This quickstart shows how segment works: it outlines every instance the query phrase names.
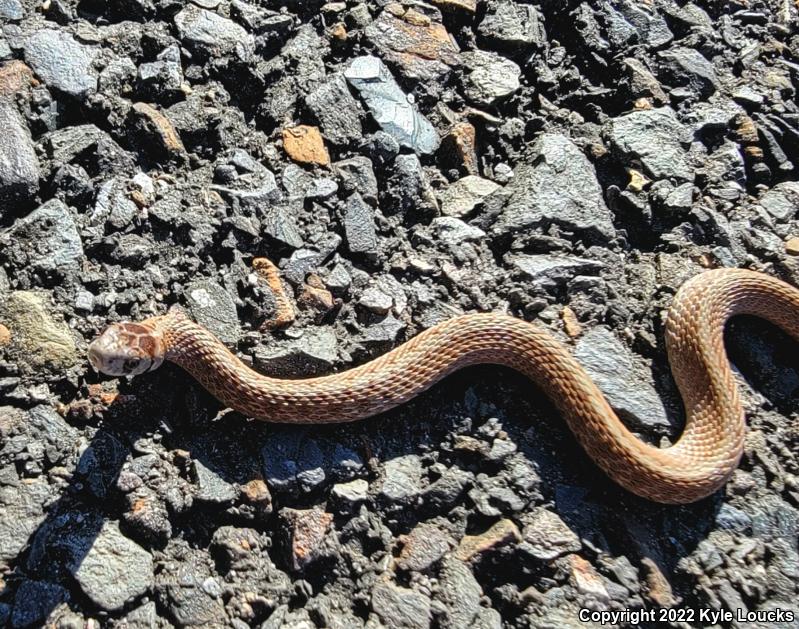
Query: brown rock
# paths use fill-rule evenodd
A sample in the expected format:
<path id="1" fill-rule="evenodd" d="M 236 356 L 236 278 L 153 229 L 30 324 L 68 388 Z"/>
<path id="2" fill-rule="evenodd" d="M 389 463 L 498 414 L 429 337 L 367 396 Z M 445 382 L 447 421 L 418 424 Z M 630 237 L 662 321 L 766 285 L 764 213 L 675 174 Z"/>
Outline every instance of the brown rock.
<path id="1" fill-rule="evenodd" d="M 475 14 L 477 6 L 477 0 L 431 0 L 432 4 L 444 10 L 464 11 Z"/>
<path id="2" fill-rule="evenodd" d="M 324 143 L 321 133 L 317 127 L 305 125 L 300 125 L 295 127 L 285 128 L 282 133 L 284 150 L 293 161 L 300 163 L 326 166 L 330 164 L 330 157 Z"/>
<path id="3" fill-rule="evenodd" d="M 262 479 L 252 479 L 241 487 L 241 494 L 244 500 L 249 504 L 255 507 L 258 511 L 260 515 L 269 515 L 272 511 L 272 498 L 267 485 Z"/>
<path id="4" fill-rule="evenodd" d="M 398 66 L 400 73 L 406 77 L 421 80 L 439 80 L 447 75 L 451 68 L 460 64 L 459 50 L 445 27 L 413 9 L 404 10 L 400 5 L 389 5 L 365 30 L 366 36 L 379 51 L 381 57 L 390 63 Z"/>
<path id="5" fill-rule="evenodd" d="M 0 65 L 0 97 L 9 96 L 29 88 L 37 83 L 32 70 L 24 63 L 18 60 L 12 60 Z"/>
<path id="6" fill-rule="evenodd" d="M 8 328 L 4 325 L 0 323 L 0 347 L 2 347 L 9 344 L 11 340 L 11 334 Z"/>
<path id="7" fill-rule="evenodd" d="M 475 536 L 464 536 L 454 554 L 455 558 L 465 562 L 485 553 L 510 544 L 517 544 L 522 540 L 522 536 L 516 524 L 506 518 L 496 523 L 485 532 Z"/>
<path id="8" fill-rule="evenodd" d="M 133 104 L 134 120 L 135 127 L 146 135 L 146 139 L 150 139 L 158 143 L 162 151 L 171 155 L 183 153 L 185 149 L 180 137 L 169 119 L 159 111 L 150 105 L 142 102 Z"/>
<path id="9" fill-rule="evenodd" d="M 786 253 L 790 255 L 799 256 L 799 237 L 794 236 L 788 239 L 785 244 Z M 0 338 L 2 338 L 2 334 L 0 332 Z M 0 345 L 3 343 L 0 339 Z"/>
<path id="10" fill-rule="evenodd" d="M 281 515 L 289 526 L 291 560 L 294 570 L 301 570 L 312 563 L 324 554 L 324 542 L 333 519 L 333 515 L 317 508 L 306 510 L 298 510 L 286 508 L 281 511 Z"/>
<path id="11" fill-rule="evenodd" d="M 641 563 L 647 588 L 646 597 L 657 606 L 665 608 L 672 607 L 677 604 L 678 600 L 675 596 L 669 582 L 657 564 L 650 557 L 642 557 Z"/>
<path id="12" fill-rule="evenodd" d="M 261 331 L 276 329 L 287 326 L 295 320 L 296 314 L 294 306 L 286 291 L 285 287 L 279 273 L 279 269 L 267 258 L 254 258 L 252 265 L 257 277 L 264 282 L 270 291 L 275 303 L 275 313 L 272 318 L 264 321 L 260 327 Z"/>
<path id="13" fill-rule="evenodd" d="M 593 598 L 604 603 L 610 602 L 610 597 L 600 575 L 595 570 L 592 565 L 588 561 L 576 554 L 572 554 L 567 557 L 570 569 L 570 581 L 577 591 L 584 596 Z"/>
<path id="14" fill-rule="evenodd" d="M 571 338 L 577 338 L 582 332 L 582 327 L 577 318 L 573 310 L 569 306 L 565 306 L 562 311 L 561 314 L 566 334 Z"/>
<path id="15" fill-rule="evenodd" d="M 455 124 L 442 142 L 441 152 L 452 166 L 464 170 L 471 175 L 479 175 L 476 151 L 476 132 L 474 126 L 465 120 Z"/>

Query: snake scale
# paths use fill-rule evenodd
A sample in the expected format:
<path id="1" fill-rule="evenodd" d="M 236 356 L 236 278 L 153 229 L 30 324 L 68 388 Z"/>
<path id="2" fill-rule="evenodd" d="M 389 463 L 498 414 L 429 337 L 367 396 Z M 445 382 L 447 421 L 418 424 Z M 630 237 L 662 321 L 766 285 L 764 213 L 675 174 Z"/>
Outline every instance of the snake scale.
<path id="1" fill-rule="evenodd" d="M 247 367 L 210 332 L 177 310 L 137 323 L 112 323 L 88 348 L 93 367 L 111 376 L 135 375 L 158 368 L 165 359 L 182 367 L 224 404 L 249 417 L 265 421 L 320 424 L 358 420 L 389 410 L 415 397 L 455 370 L 482 362 L 512 367 L 534 381 L 552 400 L 589 456 L 614 480 L 631 492 L 654 501 L 675 504 L 694 502 L 721 487 L 737 466 L 744 448 L 745 424 L 739 393 L 722 343 L 726 321 L 735 314 L 750 314 L 768 320 L 799 341 L 799 290 L 766 274 L 740 269 L 717 269 L 696 275 L 680 288 L 671 305 L 666 322 L 666 343 L 670 365 L 685 406 L 686 421 L 683 433 L 674 445 L 662 449 L 641 441 L 623 425 L 595 383 L 562 343 L 540 326 L 501 314 L 467 314 L 438 324 L 391 351 L 363 365 L 332 375 L 300 380 L 278 379 L 264 376 Z"/>

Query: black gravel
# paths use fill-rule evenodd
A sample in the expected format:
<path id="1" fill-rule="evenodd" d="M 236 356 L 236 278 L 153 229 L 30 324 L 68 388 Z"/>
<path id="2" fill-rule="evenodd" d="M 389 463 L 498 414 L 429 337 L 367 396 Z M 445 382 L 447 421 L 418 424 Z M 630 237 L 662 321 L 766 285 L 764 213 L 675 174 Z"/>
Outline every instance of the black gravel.
<path id="1" fill-rule="evenodd" d="M 778 611 L 799 613 L 799 460 L 797 343 L 760 321 L 737 320 L 727 338 L 751 426 L 742 463 L 723 490 L 693 506 L 665 507 L 640 500 L 614 485 L 585 457 L 547 399 L 510 370 L 480 366 L 457 374 L 400 409 L 354 425 L 297 427 L 260 424 L 224 409 L 181 370 L 170 366 L 130 381 L 99 377 L 88 366 L 85 346 L 109 322 L 153 316 L 178 303 L 257 369 L 283 377 L 322 375 L 366 362 L 441 321 L 464 312 L 494 311 L 538 321 L 571 346 L 632 431 L 651 443 L 670 444 L 680 433 L 684 413 L 665 358 L 662 314 L 680 284 L 705 268 L 746 266 L 799 284 L 799 41 L 797 5 L 789 0 L 545 0 L 317 1 L 171 0 L 0 0 L 0 626 L 27 627 L 439 628 L 578 627 L 580 611 L 694 610 L 693 625 L 795 627 L 798 617 L 743 615 Z M 700 621 L 699 610 L 733 612 L 733 619 Z"/>

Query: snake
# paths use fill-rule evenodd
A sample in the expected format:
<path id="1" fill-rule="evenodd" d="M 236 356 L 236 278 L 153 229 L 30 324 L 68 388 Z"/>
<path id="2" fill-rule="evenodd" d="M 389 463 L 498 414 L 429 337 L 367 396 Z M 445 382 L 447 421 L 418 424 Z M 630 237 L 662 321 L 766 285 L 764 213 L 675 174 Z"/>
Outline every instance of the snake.
<path id="1" fill-rule="evenodd" d="M 704 271 L 691 277 L 676 291 L 665 320 L 665 344 L 670 367 L 684 405 L 686 424 L 675 443 L 664 448 L 643 441 L 625 426 L 600 389 L 563 343 L 542 325 L 499 313 L 469 313 L 435 324 L 394 349 L 359 366 L 328 375 L 301 379 L 268 378 L 247 366 L 212 333 L 178 308 L 142 321 L 110 324 L 88 347 L 89 363 L 98 371 L 114 377 L 133 376 L 152 371 L 167 361 L 182 367 L 224 405 L 254 419 L 282 423 L 324 424 L 359 420 L 388 411 L 416 397 L 453 372 L 467 366 L 488 363 L 513 368 L 529 378 L 550 399 L 590 458 L 614 481 L 635 495 L 664 504 L 684 504 L 700 500 L 721 488 L 736 469 L 743 454 L 746 425 L 739 391 L 724 347 L 724 331 L 728 318 L 741 314 L 753 315 L 773 323 L 799 342 L 799 290 L 767 274 L 744 269 L 723 268 Z"/>

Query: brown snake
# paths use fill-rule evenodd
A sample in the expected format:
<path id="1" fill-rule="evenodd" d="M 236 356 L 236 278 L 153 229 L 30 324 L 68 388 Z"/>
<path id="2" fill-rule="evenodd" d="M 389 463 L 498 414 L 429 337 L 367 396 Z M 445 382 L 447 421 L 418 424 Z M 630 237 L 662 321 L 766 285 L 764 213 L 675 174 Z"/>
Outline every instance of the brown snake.
<path id="1" fill-rule="evenodd" d="M 247 367 L 210 332 L 178 311 L 136 323 L 111 324 L 88 348 L 91 365 L 110 376 L 134 375 L 154 370 L 166 359 L 184 368 L 224 404 L 251 418 L 269 421 L 315 424 L 354 421 L 386 411 L 415 397 L 458 368 L 483 362 L 509 366 L 526 375 L 551 398 L 588 454 L 613 479 L 628 490 L 654 501 L 673 504 L 693 502 L 719 489 L 736 468 L 744 447 L 745 424 L 739 393 L 724 350 L 723 337 L 726 320 L 735 314 L 749 314 L 765 318 L 799 341 L 799 289 L 761 273 L 735 269 L 719 269 L 698 274 L 680 288 L 670 308 L 666 324 L 666 341 L 670 366 L 686 407 L 686 424 L 680 439 L 669 448 L 659 448 L 643 442 L 626 429 L 594 382 L 564 346 L 542 327 L 501 314 L 468 314 L 438 324 L 390 352 L 363 365 L 341 373 L 302 380 L 277 379 L 264 376 Z"/>

